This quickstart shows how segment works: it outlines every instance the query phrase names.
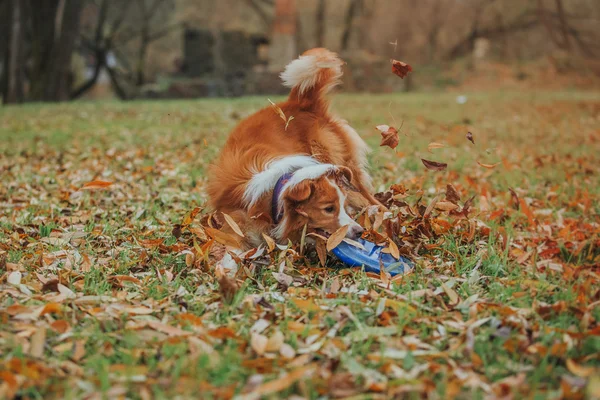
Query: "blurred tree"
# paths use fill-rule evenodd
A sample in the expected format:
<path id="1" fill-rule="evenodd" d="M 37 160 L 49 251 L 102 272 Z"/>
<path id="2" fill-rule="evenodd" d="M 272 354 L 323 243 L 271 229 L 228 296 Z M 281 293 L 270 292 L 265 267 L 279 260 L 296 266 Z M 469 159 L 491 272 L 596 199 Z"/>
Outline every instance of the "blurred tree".
<path id="1" fill-rule="evenodd" d="M 76 98 L 82 95 L 96 84 L 103 70 L 107 72 L 117 95 L 121 98 L 125 99 L 136 96 L 138 88 L 147 83 L 146 70 L 149 45 L 183 26 L 179 21 L 172 22 L 166 17 L 174 8 L 174 0 L 140 0 L 123 2 L 119 0 L 89 0 L 89 4 L 91 17 L 85 22 L 81 39 L 82 49 L 93 55 L 94 63 L 93 72 L 89 79 L 72 92 L 71 97 Z M 114 57 L 115 63 L 109 63 L 110 56 Z"/>
<path id="2" fill-rule="evenodd" d="M 4 102 L 10 102 L 27 100 L 34 101 L 59 101 L 69 99 L 69 91 L 72 78 L 70 68 L 72 55 L 79 32 L 79 22 L 83 3 L 78 0 L 11 0 L 8 4 L 11 25 L 8 46 L 5 57 L 7 66 L 3 75 L 4 84 L 3 96 Z M 26 74 L 30 90 L 25 94 L 24 89 L 25 85 L 24 80 Z"/>

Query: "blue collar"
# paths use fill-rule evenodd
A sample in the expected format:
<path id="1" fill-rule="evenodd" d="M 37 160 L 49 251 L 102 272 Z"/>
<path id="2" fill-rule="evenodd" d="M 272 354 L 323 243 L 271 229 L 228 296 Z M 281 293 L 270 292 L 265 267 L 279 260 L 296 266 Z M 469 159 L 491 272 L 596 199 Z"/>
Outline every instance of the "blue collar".
<path id="1" fill-rule="evenodd" d="M 279 178 L 273 190 L 271 206 L 271 216 L 274 223 L 276 225 L 280 222 L 283 216 L 283 209 L 279 209 L 279 199 L 282 194 L 283 189 L 286 183 L 290 180 L 294 173 L 286 173 Z"/>

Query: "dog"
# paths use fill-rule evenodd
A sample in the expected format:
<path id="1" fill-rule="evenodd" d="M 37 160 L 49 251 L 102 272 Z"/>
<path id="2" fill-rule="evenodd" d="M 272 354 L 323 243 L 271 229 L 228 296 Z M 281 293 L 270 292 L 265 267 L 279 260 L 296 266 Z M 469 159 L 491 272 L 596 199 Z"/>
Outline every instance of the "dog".
<path id="1" fill-rule="evenodd" d="M 347 237 L 355 239 L 362 235 L 364 229 L 348 215 L 369 205 L 381 205 L 372 194 L 371 179 L 367 171 L 367 154 L 369 149 L 365 142 L 347 122 L 331 114 L 327 94 L 340 83 L 343 61 L 334 53 L 322 47 L 307 51 L 289 64 L 281 75 L 284 85 L 291 89 L 287 101 L 263 109 L 243 120 L 231 133 L 219 156 L 209 169 L 208 186 L 209 203 L 216 210 L 230 215 L 247 235 L 240 247 L 257 246 L 262 240 L 262 234 L 269 235 L 281 243 L 299 240 L 305 225 L 308 232 L 315 232 L 328 236 L 344 225 L 348 225 Z"/>

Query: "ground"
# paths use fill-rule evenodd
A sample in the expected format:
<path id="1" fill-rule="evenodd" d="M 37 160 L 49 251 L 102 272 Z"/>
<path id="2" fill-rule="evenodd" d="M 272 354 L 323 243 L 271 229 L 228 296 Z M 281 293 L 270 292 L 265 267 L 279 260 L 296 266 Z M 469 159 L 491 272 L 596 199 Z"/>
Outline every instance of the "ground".
<path id="1" fill-rule="evenodd" d="M 157 102 L 74 103 L 0 108 L 0 398 L 43 398 L 227 398 L 344 397 L 365 398 L 396 397 L 471 398 L 536 395 L 551 398 L 600 397 L 600 177 L 600 93 L 599 92 L 511 92 L 451 94 L 336 95 L 333 106 L 374 147 L 370 159 L 375 185 L 393 212 L 392 222 L 360 217 L 362 223 L 378 229 L 379 240 L 386 243 L 390 234 L 399 251 L 415 260 L 413 272 L 395 278 L 339 268 L 331 258 L 324 269 L 309 248 L 266 246 L 249 254 L 234 279 L 226 277 L 217 262 L 229 237 L 216 231 L 224 219 L 205 208 L 205 169 L 237 121 L 269 103 L 266 98 Z M 378 124 L 393 125 L 400 130 L 397 150 L 379 146 Z M 449 164 L 441 171 L 426 169 L 421 158 Z M 470 131 L 475 144 L 465 138 Z"/>

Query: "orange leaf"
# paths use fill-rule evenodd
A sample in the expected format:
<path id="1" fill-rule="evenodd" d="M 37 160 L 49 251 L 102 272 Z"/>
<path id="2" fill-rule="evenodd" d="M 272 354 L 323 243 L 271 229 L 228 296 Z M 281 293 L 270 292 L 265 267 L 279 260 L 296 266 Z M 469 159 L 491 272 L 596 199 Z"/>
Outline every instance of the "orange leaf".
<path id="1" fill-rule="evenodd" d="M 98 180 L 94 180 L 85 184 L 84 185 L 81 189 L 84 190 L 103 189 L 108 187 L 112 185 L 114 183 L 112 182 Z"/>
<path id="2" fill-rule="evenodd" d="M 392 72 L 398 76 L 402 79 L 408 75 L 408 73 L 413 71 L 413 69 L 409 64 L 396 60 L 392 59 Z"/>
<path id="3" fill-rule="evenodd" d="M 398 146 L 399 142 L 399 137 L 398 132 L 396 128 L 385 125 L 380 125 L 376 127 L 381 133 L 382 137 L 380 147 L 387 146 L 394 149 Z"/>
<path id="4" fill-rule="evenodd" d="M 579 365 L 572 360 L 573 359 L 569 359 L 566 361 L 566 365 L 569 371 L 575 375 L 579 377 L 585 378 L 591 376 L 596 373 L 597 373 L 596 369 L 590 366 L 587 366 Z"/>
<path id="5" fill-rule="evenodd" d="M 330 251 L 337 247 L 343 240 L 347 233 L 349 226 L 345 225 L 341 227 L 328 238 L 327 243 L 327 248 L 326 246 L 327 251 Z"/>
<path id="6" fill-rule="evenodd" d="M 47 304 L 46 304 L 42 311 L 40 315 L 42 316 L 46 314 L 55 313 L 59 313 L 61 310 L 61 305 L 57 303 L 49 303 Z"/>
<path id="7" fill-rule="evenodd" d="M 50 324 L 50 327 L 55 331 L 61 334 L 66 332 L 70 327 L 69 323 L 65 320 L 56 320 Z"/>
<path id="8" fill-rule="evenodd" d="M 534 216 L 531 210 L 524 199 L 519 199 L 520 207 L 522 211 L 527 217 L 530 225 L 535 226 L 536 224 Z"/>

